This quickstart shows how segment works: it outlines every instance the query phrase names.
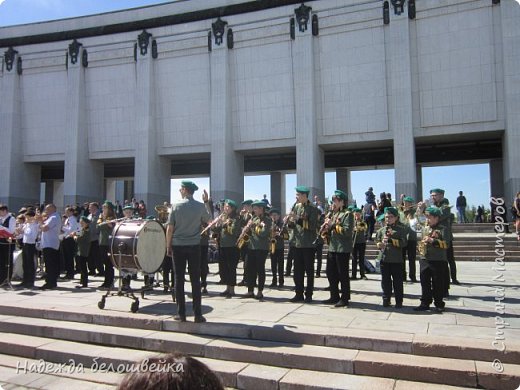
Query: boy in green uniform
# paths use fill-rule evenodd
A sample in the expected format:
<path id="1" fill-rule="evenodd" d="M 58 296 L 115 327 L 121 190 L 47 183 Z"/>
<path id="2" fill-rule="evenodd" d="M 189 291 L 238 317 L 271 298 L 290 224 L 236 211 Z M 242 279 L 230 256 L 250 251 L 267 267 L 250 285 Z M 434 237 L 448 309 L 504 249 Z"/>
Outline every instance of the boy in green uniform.
<path id="1" fill-rule="evenodd" d="M 88 273 L 87 264 L 90 248 L 90 221 L 88 217 L 82 216 L 80 219 L 80 223 L 81 231 L 73 236 L 76 241 L 77 247 L 77 262 L 79 266 L 80 270 L 80 284 L 75 287 L 78 288 L 83 288 L 88 286 Z"/>
<path id="2" fill-rule="evenodd" d="M 280 218 L 280 210 L 273 208 L 268 212 L 272 220 L 272 228 L 270 237 L 271 243 L 270 248 L 271 268 L 273 279 L 270 287 L 284 286 L 284 239 L 282 229 L 283 224 Z"/>
<path id="3" fill-rule="evenodd" d="M 376 244 L 380 251 L 381 282 L 383 293 L 383 306 L 386 307 L 390 306 L 392 294 L 392 287 L 395 294 L 396 308 L 402 308 L 403 300 L 403 275 L 402 268 L 403 264 L 402 249 L 407 243 L 406 232 L 402 224 L 399 224 L 398 210 L 394 207 L 386 207 L 384 210 L 385 226 L 379 229 L 376 234 Z"/>
<path id="4" fill-rule="evenodd" d="M 296 186 L 296 199 L 297 203 L 293 206 L 293 217 L 289 227 L 294 229 L 295 245 L 294 270 L 295 296 L 289 301 L 294 302 L 303 302 L 308 303 L 312 302 L 312 298 L 314 287 L 314 265 L 315 247 L 314 242 L 316 238 L 318 225 L 318 212 L 316 207 L 309 201 L 308 196 L 310 192 L 309 188 L 302 186 Z M 305 299 L 304 296 L 304 281 L 305 273 L 307 276 L 307 285 L 305 289 Z"/>
<path id="5" fill-rule="evenodd" d="M 352 211 L 354 214 L 354 224 L 355 222 L 354 230 L 352 258 L 352 280 L 357 280 L 357 269 L 359 264 L 360 277 L 363 279 L 367 279 L 365 273 L 365 263 L 366 241 L 366 236 L 365 234 L 369 226 L 363 220 L 362 214 L 362 210 L 358 208 L 354 208 Z"/>
<path id="6" fill-rule="evenodd" d="M 330 240 L 328 248 L 328 255 L 326 272 L 330 287 L 330 298 L 323 302 L 327 304 L 333 304 L 337 307 L 343 307 L 348 306 L 350 299 L 350 285 L 348 272 L 349 264 L 349 257 L 353 247 L 353 236 L 354 220 L 353 213 L 346 208 L 347 196 L 342 190 L 336 190 L 332 198 L 334 210 L 332 216 L 324 221 Z M 341 286 L 341 296 L 338 287 L 338 282 Z"/>
<path id="7" fill-rule="evenodd" d="M 445 239 L 445 228 L 440 223 L 440 219 L 442 215 L 442 211 L 436 207 L 429 207 L 425 210 L 428 226 L 423 229 L 421 242 L 419 246 L 420 260 L 420 277 L 422 293 L 421 298 L 421 304 L 413 310 L 417 311 L 427 311 L 432 302 L 434 303 L 436 312 L 440 312 L 444 311 L 445 303 L 443 299 L 446 288 L 447 260 L 447 249 L 449 244 Z"/>
<path id="8" fill-rule="evenodd" d="M 405 282 L 407 277 L 406 270 L 406 257 L 408 257 L 408 275 L 411 282 L 415 283 L 417 282 L 416 275 L 416 261 L 417 239 L 417 233 L 415 229 L 416 223 L 416 207 L 413 207 L 414 199 L 408 196 L 403 198 L 402 211 L 404 218 L 400 221 L 405 227 L 407 234 L 407 245 L 402 249 L 403 257 L 403 279 Z"/>

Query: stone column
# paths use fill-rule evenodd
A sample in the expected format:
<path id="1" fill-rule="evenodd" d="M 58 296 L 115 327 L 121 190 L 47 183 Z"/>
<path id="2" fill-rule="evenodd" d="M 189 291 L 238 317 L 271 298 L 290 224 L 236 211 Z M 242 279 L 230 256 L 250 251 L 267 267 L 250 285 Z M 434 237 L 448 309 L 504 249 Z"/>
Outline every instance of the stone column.
<path id="1" fill-rule="evenodd" d="M 411 54 L 410 49 L 410 23 L 415 23 L 409 21 L 406 7 L 400 15 L 396 14 L 391 5 L 390 10 L 391 20 L 389 24 L 384 26 L 385 44 L 389 127 L 393 135 L 395 180 L 395 199 L 398 199 L 400 194 L 404 194 L 417 198 L 416 162 L 412 118 Z"/>
<path id="2" fill-rule="evenodd" d="M 340 168 L 336 170 L 336 189 L 342 190 L 343 192 L 347 193 L 348 197 L 348 204 L 353 204 L 353 198 L 351 178 L 351 170 L 346 168 Z M 362 205 L 365 201 L 362 199 L 357 201 L 358 205 Z M 332 194 L 324 194 L 328 196 Z"/>
<path id="3" fill-rule="evenodd" d="M 244 159 L 242 154 L 234 151 L 234 137 L 231 122 L 230 78 L 229 65 L 229 49 L 227 44 L 227 37 L 230 31 L 226 22 L 218 18 L 212 25 L 211 36 L 210 69 L 211 97 L 210 130 L 211 144 L 211 170 L 210 174 L 211 196 L 214 201 L 221 199 L 229 198 L 241 203 L 244 196 Z"/>
<path id="4" fill-rule="evenodd" d="M 490 186 L 491 197 L 502 197 L 505 195 L 504 190 L 504 180 L 503 159 L 494 159 L 489 162 Z"/>
<path id="5" fill-rule="evenodd" d="M 270 177 L 270 187 L 271 191 L 270 200 L 272 207 L 277 208 L 283 213 L 285 213 L 286 202 L 285 201 L 285 179 L 284 175 L 280 172 L 271 172 Z"/>
<path id="6" fill-rule="evenodd" d="M 65 143 L 64 185 L 63 196 L 64 204 L 73 204 L 77 202 L 81 204 L 87 201 L 100 201 L 104 197 L 103 190 L 104 167 L 102 163 L 90 159 L 88 147 L 88 130 L 86 118 L 85 91 L 85 65 L 82 60 L 84 49 L 81 43 L 75 40 L 68 46 L 67 87 L 66 120 L 67 135 L 68 139 Z"/>
<path id="7" fill-rule="evenodd" d="M 0 108 L 0 133 L 2 137 L 0 144 L 0 169 L 2 177 L 0 188 L 0 203 L 7 204 L 11 211 L 17 211 L 24 204 L 38 202 L 39 198 L 41 171 L 40 166 L 24 163 L 24 159 L 21 124 L 21 112 L 20 81 L 22 70 L 21 58 L 16 50 L 9 48 L 4 54 L 4 70 L 1 87 Z"/>
<path id="8" fill-rule="evenodd" d="M 296 162 L 297 184 L 308 186 L 311 190 L 310 197 L 317 195 L 324 199 L 324 154 L 317 142 L 316 107 L 314 52 L 314 38 L 311 32 L 311 8 L 302 4 L 295 12 L 295 38 L 292 44 L 292 59 L 294 94 L 296 142 Z"/>
<path id="9" fill-rule="evenodd" d="M 418 202 L 424 200 L 424 196 L 422 188 L 423 183 L 422 182 L 422 166 L 419 164 L 417 164 L 416 167 L 417 188 L 417 194 L 416 198 L 413 198 Z"/>
<path id="10" fill-rule="evenodd" d="M 505 133 L 503 139 L 504 192 L 507 204 L 511 203 L 515 195 L 520 189 L 520 84 L 518 81 L 520 77 L 520 6 L 514 1 L 511 0 L 501 1 L 499 6 L 501 14 L 502 40 L 502 49 L 504 72 L 504 89 L 505 121 Z"/>
<path id="11" fill-rule="evenodd" d="M 138 36 L 137 49 L 136 76 L 136 101 L 135 112 L 136 134 L 135 166 L 134 170 L 135 184 L 135 196 L 137 200 L 144 200 L 148 210 L 153 210 L 154 205 L 161 204 L 170 199 L 171 165 L 169 159 L 158 155 L 158 135 L 154 120 L 155 95 L 154 90 L 154 67 L 152 54 L 156 49 L 150 33 L 144 31 Z"/>

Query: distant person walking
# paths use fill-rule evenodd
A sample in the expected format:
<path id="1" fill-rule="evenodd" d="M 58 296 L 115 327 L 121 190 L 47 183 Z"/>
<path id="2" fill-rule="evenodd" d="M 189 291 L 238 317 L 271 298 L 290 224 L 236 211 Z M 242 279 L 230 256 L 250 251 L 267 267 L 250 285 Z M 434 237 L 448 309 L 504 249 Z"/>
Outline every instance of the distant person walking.
<path id="1" fill-rule="evenodd" d="M 465 213 L 467 205 L 466 198 L 463 194 L 463 191 L 459 191 L 459 195 L 456 200 L 457 217 L 458 223 L 467 223 Z"/>
<path id="2" fill-rule="evenodd" d="M 483 223 L 483 220 L 484 210 L 483 206 L 479 205 L 477 209 L 477 213 L 475 218 L 475 222 L 478 223 Z"/>

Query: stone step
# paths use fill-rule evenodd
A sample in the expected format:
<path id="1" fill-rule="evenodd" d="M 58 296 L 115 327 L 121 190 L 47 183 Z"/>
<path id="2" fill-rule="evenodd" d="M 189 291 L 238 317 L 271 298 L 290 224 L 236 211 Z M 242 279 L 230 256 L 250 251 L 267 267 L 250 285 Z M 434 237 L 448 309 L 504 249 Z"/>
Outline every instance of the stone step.
<path id="1" fill-rule="evenodd" d="M 25 346 L 29 344 L 34 347 L 33 353 L 23 349 L 24 353 L 11 356 L 4 354 L 0 355 L 0 374 L 7 385 L 14 384 L 18 388 L 38 389 L 42 388 L 51 389 L 73 388 L 84 389 L 113 389 L 121 379 L 123 374 L 106 371 L 111 363 L 116 370 L 120 367 L 131 367 L 133 363 L 152 354 L 118 347 L 92 346 L 76 342 L 53 341 L 49 339 L 25 336 L 23 341 L 15 334 L 4 334 L 11 342 L 10 346 L 20 342 Z M 448 389 L 446 390 L 468 389 L 468 387 L 456 387 L 370 376 L 283 368 L 257 364 L 219 360 L 207 358 L 195 357 L 207 365 L 220 377 L 224 385 L 231 388 L 246 389 L 286 389 L 295 390 L 318 389 L 368 389 L 389 390 L 411 388 L 420 388 L 432 390 Z M 48 362 L 61 363 L 70 368 L 73 361 L 76 368 L 81 363 L 86 368 L 83 373 L 59 374 L 50 375 L 42 373 L 16 374 L 16 367 L 38 367 L 42 358 L 49 370 Z M 70 375 L 77 375 L 71 379 Z M 104 369 L 100 369 L 104 363 Z"/>
<path id="2" fill-rule="evenodd" d="M 117 352 L 122 347 L 129 348 L 124 355 L 119 356 L 131 361 L 137 361 L 155 352 L 165 352 L 177 350 L 187 354 L 211 359 L 274 366 L 281 368 L 306 370 L 386 377 L 431 383 L 441 383 L 458 386 L 477 387 L 479 371 L 474 368 L 480 366 L 481 374 L 488 384 L 494 388 L 501 388 L 500 384 L 520 379 L 520 366 L 506 363 L 508 375 L 495 375 L 491 372 L 483 372 L 490 364 L 469 359 L 467 352 L 462 359 L 456 359 L 432 356 L 420 356 L 409 353 L 396 353 L 358 350 L 341 347 L 322 346 L 248 339 L 204 337 L 186 333 L 160 332 L 138 329 L 122 329 L 118 327 L 34 318 L 4 317 L 0 319 L 0 330 L 4 335 L 0 344 L 0 350 L 6 353 L 55 362 L 63 362 L 63 351 L 67 351 L 69 358 L 90 367 L 94 362 L 84 356 L 95 356 L 117 366 L 126 363 L 115 358 L 112 352 Z M 417 344 L 417 351 L 422 347 L 430 354 L 433 350 L 427 337 Z M 76 344 L 85 343 L 81 348 L 69 349 L 70 343 Z M 469 345 L 462 343 L 464 347 L 474 348 L 473 344 Z"/>
<path id="3" fill-rule="evenodd" d="M 33 308 L 4 304 L 0 304 L 0 332 L 18 333 L 41 337 L 49 337 L 101 344 L 110 344 L 156 350 L 162 350 L 172 344 L 182 351 L 202 357 L 205 346 L 217 339 L 243 339 L 247 341 L 258 341 L 316 346 L 430 356 L 458 359 L 493 361 L 496 351 L 487 340 L 467 338 L 463 339 L 440 337 L 429 335 L 412 335 L 408 333 L 370 331 L 361 329 L 321 328 L 306 326 L 292 326 L 288 328 L 266 324 L 239 324 L 212 322 L 197 324 L 190 322 L 180 323 L 173 320 L 168 316 L 152 321 L 147 314 L 133 313 L 131 317 L 124 313 L 101 311 L 94 308 L 85 308 L 75 311 L 71 307 L 61 308 L 54 306 Z M 520 363 L 520 342 L 509 341 L 507 350 L 501 353 L 501 361 L 505 363 Z"/>

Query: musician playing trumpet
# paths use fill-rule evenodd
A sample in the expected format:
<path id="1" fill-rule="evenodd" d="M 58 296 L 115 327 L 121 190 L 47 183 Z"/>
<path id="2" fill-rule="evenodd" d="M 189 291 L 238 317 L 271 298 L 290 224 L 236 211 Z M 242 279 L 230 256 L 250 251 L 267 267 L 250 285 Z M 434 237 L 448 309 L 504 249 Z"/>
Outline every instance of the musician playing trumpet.
<path id="1" fill-rule="evenodd" d="M 422 294 L 421 297 L 421 304 L 413 310 L 416 311 L 424 311 L 429 310 L 430 304 L 434 303 L 436 312 L 440 313 L 444 311 L 445 303 L 443 300 L 446 287 L 448 270 L 447 251 L 449 243 L 446 239 L 446 229 L 439 223 L 442 216 L 442 210 L 436 207 L 428 207 L 425 211 L 428 226 L 424 228 L 422 232 L 420 267 L 420 277 Z"/>
<path id="2" fill-rule="evenodd" d="M 379 229 L 376 235 L 376 244 L 380 252 L 380 261 L 383 295 L 383 307 L 390 307 L 392 294 L 392 286 L 395 294 L 395 308 L 398 309 L 402 308 L 403 300 L 403 278 L 402 265 L 403 263 L 402 248 L 407 245 L 406 232 L 402 224 L 399 223 L 399 217 L 398 210 L 394 207 L 386 207 L 384 211 L 384 216 L 385 226 Z"/>
<path id="3" fill-rule="evenodd" d="M 327 218 L 324 223 L 324 227 L 328 233 L 330 240 L 328 251 L 328 258 L 326 272 L 330 287 L 330 298 L 322 303 L 333 304 L 337 307 L 343 307 L 348 306 L 350 299 L 350 285 L 348 273 L 349 259 L 353 244 L 353 237 L 354 219 L 353 215 L 347 207 L 347 194 L 340 190 L 336 190 L 332 198 L 333 213 L 331 217 Z M 341 287 L 341 295 L 338 286 L 339 283 Z"/>
<path id="4" fill-rule="evenodd" d="M 226 285 L 226 289 L 219 295 L 228 298 L 234 297 L 235 292 L 237 267 L 239 259 L 239 250 L 236 243 L 242 229 L 241 221 L 237 211 L 237 203 L 233 200 L 225 198 L 224 203 L 222 216 L 213 228 L 213 232 L 218 233 L 220 237 L 220 244 L 221 278 L 222 282 Z"/>
<path id="5" fill-rule="evenodd" d="M 243 229 L 241 235 L 249 234 L 248 265 L 246 279 L 248 290 L 246 297 L 254 297 L 259 300 L 263 300 L 263 291 L 265 283 L 265 263 L 269 248 L 270 240 L 270 236 L 272 221 L 265 213 L 266 203 L 262 201 L 256 201 L 252 203 L 253 217 Z M 258 292 L 254 296 L 254 287 L 258 277 Z"/>
<path id="6" fill-rule="evenodd" d="M 365 273 L 365 262 L 366 240 L 366 233 L 368 226 L 366 222 L 364 222 L 362 214 L 362 210 L 358 208 L 354 208 L 352 211 L 354 214 L 354 230 L 352 258 L 352 275 L 351 279 L 356 281 L 357 277 L 357 269 L 359 264 L 360 277 L 363 279 L 367 279 Z"/>
<path id="7" fill-rule="evenodd" d="M 241 203 L 242 208 L 239 215 L 240 218 L 241 228 L 245 227 L 251 219 L 253 215 L 252 206 L 253 200 L 247 199 Z M 248 246 L 246 242 L 241 242 L 242 245 L 238 247 L 240 255 L 240 259 L 244 262 L 243 267 L 243 277 L 241 281 L 236 285 L 241 286 L 246 286 L 246 275 L 248 272 Z"/>
<path id="8" fill-rule="evenodd" d="M 284 240 L 288 235 L 287 230 L 283 228 L 283 223 L 280 217 L 280 211 L 273 207 L 269 212 L 272 222 L 270 241 L 270 246 L 271 268 L 273 279 L 270 287 L 284 286 Z"/>

